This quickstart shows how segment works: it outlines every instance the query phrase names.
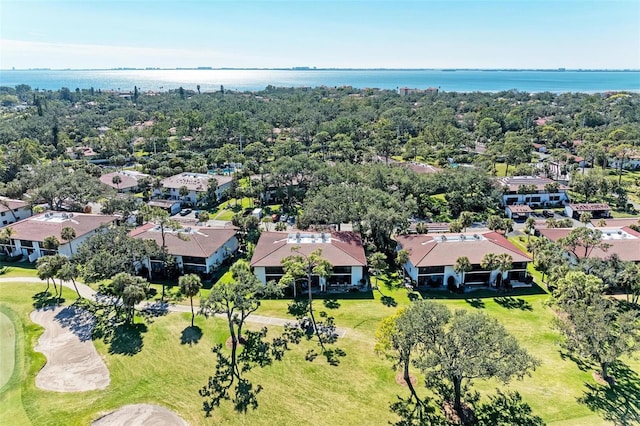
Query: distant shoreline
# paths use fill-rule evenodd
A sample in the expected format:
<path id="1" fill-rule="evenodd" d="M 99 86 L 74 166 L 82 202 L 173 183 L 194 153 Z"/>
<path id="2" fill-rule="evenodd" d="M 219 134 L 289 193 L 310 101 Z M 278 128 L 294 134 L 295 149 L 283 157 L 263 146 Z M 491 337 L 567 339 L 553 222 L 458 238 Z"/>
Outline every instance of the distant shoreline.
<path id="1" fill-rule="evenodd" d="M 242 68 L 226 67 L 216 68 L 212 67 L 160 68 L 156 67 L 138 68 L 119 67 L 115 68 L 0 68 L 2 72 L 18 71 L 22 72 L 27 71 L 156 71 L 181 71 L 185 70 L 198 71 L 224 71 L 228 70 L 247 71 L 399 71 L 436 71 L 447 72 L 466 71 L 489 72 L 516 72 L 520 71 L 527 72 L 640 72 L 640 69 L 599 69 L 545 68 L 435 68 L 327 68 L 305 67 L 273 68 Z"/>

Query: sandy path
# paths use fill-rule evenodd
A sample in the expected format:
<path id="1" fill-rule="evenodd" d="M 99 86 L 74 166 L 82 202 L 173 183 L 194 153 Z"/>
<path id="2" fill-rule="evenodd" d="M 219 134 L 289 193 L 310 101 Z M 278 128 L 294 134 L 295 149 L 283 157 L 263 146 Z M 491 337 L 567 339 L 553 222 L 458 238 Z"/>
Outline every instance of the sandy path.
<path id="1" fill-rule="evenodd" d="M 188 424 L 175 413 L 161 406 L 146 404 L 136 404 L 134 405 L 126 405 L 117 410 L 102 417 L 92 423 L 92 426 L 185 426 Z"/>
<path id="2" fill-rule="evenodd" d="M 46 329 L 39 340 L 35 350 L 43 353 L 48 361 L 36 377 L 36 386 L 41 389 L 60 392 L 79 392 L 106 388 L 110 382 L 109 371 L 96 350 L 91 339 L 91 335 L 95 320 L 91 314 L 83 310 L 72 307 L 57 307 L 53 309 L 37 310 L 30 313 L 31 320 Z"/>

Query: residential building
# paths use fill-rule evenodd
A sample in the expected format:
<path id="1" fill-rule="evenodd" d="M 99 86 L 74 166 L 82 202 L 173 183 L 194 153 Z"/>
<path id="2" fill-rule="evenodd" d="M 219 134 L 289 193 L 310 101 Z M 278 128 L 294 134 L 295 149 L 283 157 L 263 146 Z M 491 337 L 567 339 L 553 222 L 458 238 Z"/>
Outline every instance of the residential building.
<path id="1" fill-rule="evenodd" d="M 458 287 L 462 285 L 495 285 L 504 280 L 518 285 L 527 283 L 527 266 L 531 259 L 503 236 L 496 232 L 490 231 L 486 232 L 451 234 L 401 235 L 395 237 L 398 244 L 398 250 L 403 249 L 407 250 L 409 254 L 409 259 L 403 266 L 409 277 L 420 287 L 445 288 L 451 285 Z M 500 255 L 504 253 L 512 257 L 512 266 L 510 270 L 505 272 L 499 277 L 501 271 L 484 269 L 480 266 L 485 255 L 490 254 Z M 454 269 L 457 259 L 462 257 L 468 257 L 472 270 L 463 274 L 456 273 Z"/>
<path id="2" fill-rule="evenodd" d="M 149 200 L 146 204 L 150 207 L 156 207 L 166 211 L 170 215 L 174 215 L 181 211 L 181 202 L 178 200 L 167 200 L 155 199 L 153 200 Z"/>
<path id="3" fill-rule="evenodd" d="M 24 201 L 0 197 L 0 228 L 9 225 L 32 216 L 32 210 L 28 204 Z"/>
<path id="4" fill-rule="evenodd" d="M 12 256 L 22 255 L 27 256 L 29 261 L 33 262 L 38 258 L 52 252 L 45 249 L 43 243 L 46 238 L 52 236 L 58 240 L 59 244 L 57 252 L 68 257 L 72 257 L 84 240 L 119 220 L 117 216 L 77 213 L 55 212 L 48 212 L 29 217 L 11 225 L 12 232 L 9 250 Z M 66 242 L 62 236 L 62 230 L 68 227 L 75 231 L 75 239 Z"/>
<path id="5" fill-rule="evenodd" d="M 636 231 L 628 226 L 609 226 L 598 228 L 602 233 L 602 241 L 607 245 L 606 249 L 598 247 L 594 248 L 585 254 L 585 248 L 577 248 L 576 254 L 567 252 L 574 262 L 585 257 L 592 257 L 602 259 L 607 259 L 615 254 L 620 260 L 627 261 L 640 262 L 640 232 Z M 538 229 L 539 234 L 557 243 L 561 238 L 565 238 L 571 231 L 571 229 L 563 228 Z"/>
<path id="6" fill-rule="evenodd" d="M 148 175 L 137 171 L 129 170 L 124 170 L 107 173 L 100 177 L 100 181 L 104 184 L 115 189 L 119 192 L 137 192 L 139 189 L 139 182 L 142 178 L 150 176 Z M 120 183 L 114 183 L 114 178 L 119 177 Z"/>
<path id="7" fill-rule="evenodd" d="M 530 206 L 526 204 L 520 205 L 507 205 L 505 208 L 505 213 L 507 217 L 516 221 L 521 220 L 526 220 L 533 212 Z"/>
<path id="8" fill-rule="evenodd" d="M 319 233 L 303 232 L 288 233 L 284 232 L 263 232 L 255 248 L 251 263 L 255 275 L 264 283 L 273 280 L 277 281 L 285 274 L 282 265 L 282 260 L 289 256 L 299 254 L 306 257 L 316 250 L 320 249 L 322 258 L 327 260 L 332 266 L 332 275 L 325 279 L 315 276 L 312 281 L 312 288 L 316 287 L 323 291 L 330 289 L 345 289 L 361 286 L 364 282 L 364 269 L 367 262 L 361 239 L 358 233 L 344 231 Z"/>
<path id="9" fill-rule="evenodd" d="M 608 204 L 600 203 L 583 203 L 581 204 L 567 204 L 564 209 L 565 215 L 568 217 L 578 220 L 583 213 L 590 213 L 593 219 L 607 218 L 610 217 L 610 212 L 611 208 Z"/>
<path id="10" fill-rule="evenodd" d="M 567 191 L 569 188 L 564 185 L 547 178 L 536 176 L 512 176 L 500 178 L 496 182 L 503 189 L 502 202 L 502 206 L 521 204 L 526 204 L 533 208 L 550 206 L 563 205 L 570 200 Z"/>
<path id="11" fill-rule="evenodd" d="M 193 173 L 185 172 L 163 179 L 161 182 L 162 187 L 169 199 L 174 200 L 179 200 L 192 205 L 197 205 L 200 200 L 200 197 L 206 194 L 209 186 L 209 182 L 213 179 L 217 182 L 216 196 L 218 200 L 222 197 L 224 192 L 231 186 L 232 176 L 227 176 L 198 173 Z M 180 195 L 181 188 L 186 188 L 187 195 Z M 154 195 L 161 195 L 163 191 L 156 189 Z"/>
<path id="12" fill-rule="evenodd" d="M 622 169 L 633 170 L 640 170 L 640 155 L 633 155 L 623 161 L 622 165 L 623 165 Z M 608 162 L 609 167 L 616 169 L 618 169 L 620 164 L 620 159 L 615 158 L 611 158 Z"/>
<path id="13" fill-rule="evenodd" d="M 236 235 L 237 230 L 235 227 L 215 228 L 191 226 L 179 229 L 164 229 L 164 242 L 168 254 L 173 256 L 181 273 L 193 273 L 208 274 L 216 270 L 223 262 L 234 254 L 238 248 L 238 241 Z M 130 236 L 140 239 L 148 239 L 153 240 L 162 248 L 163 242 L 163 233 L 161 227 L 152 223 L 148 223 L 131 231 Z M 145 263 L 146 268 L 152 273 L 159 274 L 163 272 L 164 264 L 158 259 L 147 259 Z"/>

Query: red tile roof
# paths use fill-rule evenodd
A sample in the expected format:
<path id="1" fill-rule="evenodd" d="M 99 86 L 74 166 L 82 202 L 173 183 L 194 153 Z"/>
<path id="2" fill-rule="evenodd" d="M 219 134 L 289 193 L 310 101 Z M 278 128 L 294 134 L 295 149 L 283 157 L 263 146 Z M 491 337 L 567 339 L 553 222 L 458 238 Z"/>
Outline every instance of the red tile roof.
<path id="1" fill-rule="evenodd" d="M 165 231 L 165 241 L 168 253 L 172 255 L 206 258 L 210 257 L 226 243 L 236 235 L 237 229 L 232 227 L 226 228 L 190 227 L 176 231 Z M 155 224 L 151 223 L 147 223 L 131 231 L 129 235 L 135 238 L 155 240 L 158 246 L 162 246 L 162 234 Z"/>
<path id="2" fill-rule="evenodd" d="M 640 262 L 640 233 L 628 227 L 627 226 L 615 228 L 599 228 L 602 232 L 604 236 L 603 240 L 611 246 L 606 250 L 598 248 L 594 248 L 589 257 L 605 259 L 615 254 L 622 260 Z M 554 242 L 567 236 L 571 230 L 566 228 L 550 228 L 548 229 L 539 229 L 540 234 Z M 607 238 L 608 233 L 613 236 L 626 234 L 624 238 Z M 577 253 L 580 258 L 584 257 L 578 249 Z"/>
<path id="3" fill-rule="evenodd" d="M 124 189 L 133 188 L 138 186 L 138 179 L 131 175 L 127 174 L 123 172 L 112 172 L 103 175 L 99 178 L 102 183 L 116 189 Z M 121 184 L 117 185 L 113 183 L 113 179 L 115 176 L 119 176 L 121 180 Z"/>
<path id="4" fill-rule="evenodd" d="M 7 205 L 6 207 L 4 204 L 0 204 L 0 212 L 6 212 L 10 210 L 13 210 L 24 207 L 28 205 L 26 202 L 19 200 L 11 199 L 4 197 L 0 197 L 0 199 L 4 201 Z"/>
<path id="5" fill-rule="evenodd" d="M 508 205 L 510 206 L 505 207 L 513 213 L 532 213 L 533 211 L 530 206 L 526 205 Z"/>
<path id="6" fill-rule="evenodd" d="M 184 186 L 190 191 L 195 190 L 193 191 L 203 192 L 207 190 L 208 184 L 211 179 L 215 179 L 219 187 L 231 182 L 232 178 L 231 176 L 212 175 L 199 173 L 189 173 L 185 172 L 166 178 L 161 181 L 163 187 L 178 189 Z"/>
<path id="7" fill-rule="evenodd" d="M 35 241 L 42 241 L 49 236 L 55 236 L 60 242 L 64 241 L 61 236 L 62 229 L 66 227 L 70 227 L 74 229 L 76 233 L 76 239 L 99 228 L 100 226 L 110 224 L 116 221 L 119 218 L 115 216 L 77 213 L 49 212 L 33 216 L 10 225 L 14 232 L 12 239 L 16 240 Z"/>
<path id="8" fill-rule="evenodd" d="M 417 267 L 454 265 L 459 257 L 466 256 L 472 264 L 480 264 L 484 256 L 489 253 L 498 254 L 506 253 L 512 256 L 514 262 L 527 262 L 531 260 L 527 255 L 522 252 L 502 235 L 496 232 L 486 232 L 455 234 L 448 234 L 404 235 L 394 237 L 401 247 L 409 251 L 409 258 L 412 264 Z"/>
<path id="9" fill-rule="evenodd" d="M 290 249 L 294 247 L 299 247 L 298 252 L 307 256 L 317 249 L 321 249 L 323 258 L 327 260 L 334 266 L 366 266 L 366 258 L 360 235 L 354 232 L 340 231 L 339 232 L 325 233 L 328 237 L 326 242 L 321 242 L 321 237 L 315 242 L 302 243 L 294 242 L 295 238 L 288 238 L 293 234 L 285 232 L 263 232 L 255 248 L 251 263 L 251 267 L 262 266 L 281 266 L 282 259 L 297 254 Z M 300 232 L 304 235 L 311 235 L 310 233 Z"/>
<path id="10" fill-rule="evenodd" d="M 595 211 L 610 210 L 610 206 L 608 204 L 600 203 L 584 203 L 580 204 L 567 204 L 570 208 L 577 212 L 586 212 Z"/>

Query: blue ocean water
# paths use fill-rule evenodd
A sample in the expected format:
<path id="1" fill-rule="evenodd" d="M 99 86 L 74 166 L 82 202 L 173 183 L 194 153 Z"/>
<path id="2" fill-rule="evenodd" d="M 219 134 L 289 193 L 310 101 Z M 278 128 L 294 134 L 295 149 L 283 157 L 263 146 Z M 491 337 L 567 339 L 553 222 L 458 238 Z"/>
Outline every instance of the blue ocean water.
<path id="1" fill-rule="evenodd" d="M 136 85 L 140 91 L 165 91 L 181 87 L 195 91 L 199 84 L 202 92 L 219 90 L 221 85 L 227 90 L 248 91 L 259 91 L 270 85 L 281 87 L 351 86 L 361 88 L 395 89 L 401 87 L 419 88 L 436 87 L 443 91 L 470 92 L 474 91 L 493 92 L 513 89 L 529 92 L 600 92 L 618 90 L 640 91 L 640 71 L 574 71 L 484 70 L 223 70 L 206 70 L 0 70 L 0 86 L 14 86 L 22 83 L 41 90 L 55 90 L 65 87 L 72 89 L 132 90 Z"/>

